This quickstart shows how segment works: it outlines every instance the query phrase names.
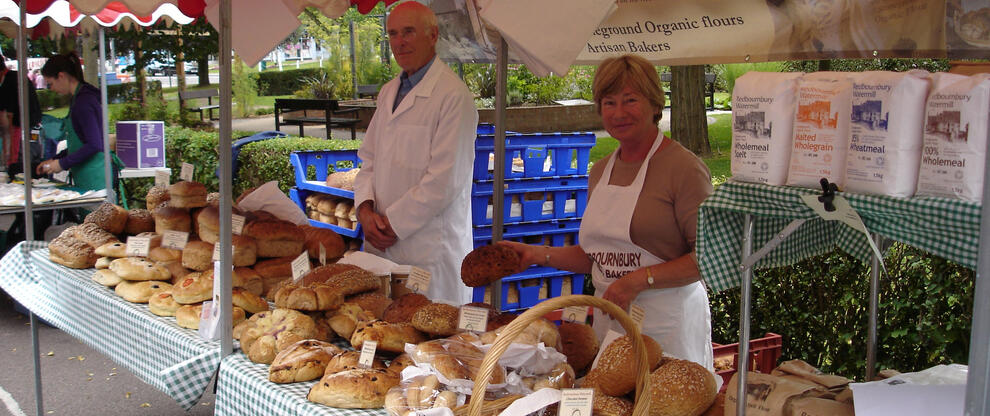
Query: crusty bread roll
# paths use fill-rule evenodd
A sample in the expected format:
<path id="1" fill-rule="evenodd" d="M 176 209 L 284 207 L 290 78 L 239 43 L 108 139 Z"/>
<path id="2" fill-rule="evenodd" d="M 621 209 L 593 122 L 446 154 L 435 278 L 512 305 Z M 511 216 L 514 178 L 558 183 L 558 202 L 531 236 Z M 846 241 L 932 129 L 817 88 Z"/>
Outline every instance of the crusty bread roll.
<path id="1" fill-rule="evenodd" d="M 634 390 L 636 382 L 635 376 L 637 372 L 637 362 L 632 343 L 629 335 L 623 335 L 606 346 L 599 359 L 597 365 L 589 373 L 589 377 L 597 379 L 597 387 L 602 389 L 605 394 L 612 396 L 623 396 Z M 662 350 L 659 344 L 649 336 L 642 335 L 647 348 L 648 366 L 651 371 L 659 363 L 662 356 Z"/>
<path id="2" fill-rule="evenodd" d="M 417 344 L 426 340 L 426 337 L 420 332 L 407 323 L 394 324 L 378 320 L 373 321 L 368 321 L 359 323 L 351 337 L 351 346 L 357 350 L 360 350 L 365 340 L 373 340 L 378 342 L 377 350 L 382 351 L 386 351 L 396 353 L 400 353 L 404 352 L 404 344 L 408 343 Z"/>
<path id="3" fill-rule="evenodd" d="M 234 305 L 240 307 L 249 313 L 253 314 L 269 310 L 269 303 L 259 296 L 239 287 L 232 287 L 232 301 Z"/>
<path id="4" fill-rule="evenodd" d="M 104 202 L 95 210 L 89 213 L 85 218 L 84 223 L 92 223 L 98 226 L 102 229 L 112 234 L 119 234 L 123 232 L 128 218 L 128 211 L 120 206 L 106 202 Z"/>
<path id="5" fill-rule="evenodd" d="M 115 293 L 128 301 L 134 303 L 148 303 L 149 299 L 158 291 L 171 289 L 172 285 L 170 283 L 158 281 L 131 281 L 123 280 L 115 286 Z"/>
<path id="6" fill-rule="evenodd" d="M 413 327 L 420 331 L 431 335 L 444 337 L 452 335 L 458 332 L 457 327 L 459 315 L 459 308 L 443 303 L 433 303 L 419 308 L 414 314 L 411 320 Z"/>
<path id="7" fill-rule="evenodd" d="M 164 234 L 165 231 L 172 231 L 191 232 L 191 218 L 189 212 L 185 209 L 169 206 L 157 207 L 153 212 L 153 216 L 155 221 L 155 232 L 158 234 Z"/>
<path id="8" fill-rule="evenodd" d="M 359 305 L 364 310 L 369 312 L 377 319 L 383 319 L 384 315 L 384 310 L 392 303 L 392 299 L 388 298 L 381 294 L 376 292 L 365 292 L 363 293 L 347 297 L 345 301 Z"/>
<path id="9" fill-rule="evenodd" d="M 240 335 L 241 348 L 247 355 L 250 360 L 257 363 L 270 364 L 278 352 L 300 340 L 317 338 L 315 321 L 310 317 L 297 311 L 288 309 L 277 309 L 270 311 L 265 311 L 252 316 Z"/>
<path id="10" fill-rule="evenodd" d="M 333 215 L 338 218 L 338 222 L 342 219 L 349 219 L 348 213 L 353 206 L 353 203 L 350 201 L 342 201 L 337 204 L 334 211 Z"/>
<path id="11" fill-rule="evenodd" d="M 93 280 L 102 285 L 108 287 L 113 287 L 120 283 L 123 280 L 112 271 L 108 269 L 100 269 L 95 272 L 94 271 Z"/>
<path id="12" fill-rule="evenodd" d="M 520 259 L 515 251 L 505 245 L 496 244 L 479 247 L 468 253 L 462 261 L 461 270 L 461 277 L 464 284 L 470 287 L 478 287 L 487 285 L 494 281 L 517 272 L 520 267 Z"/>
<path id="13" fill-rule="evenodd" d="M 307 311 L 318 311 L 337 310 L 344 301 L 344 293 L 338 288 L 323 284 L 303 285 L 291 283 L 285 283 L 275 294 L 274 299 L 276 307 Z"/>
<path id="14" fill-rule="evenodd" d="M 355 369 L 338 373 L 325 375 L 319 382 L 314 385 L 307 396 L 310 401 L 338 408 L 366 408 L 370 409 L 383 408 L 387 391 L 399 384 L 399 378 L 383 369 Z"/>
<path id="15" fill-rule="evenodd" d="M 110 242 L 100 246 L 95 249 L 94 253 L 99 256 L 117 258 L 122 258 L 127 257 L 126 250 L 128 244 L 118 241 Z"/>
<path id="16" fill-rule="evenodd" d="M 359 304 L 344 302 L 335 313 L 327 318 L 327 322 L 331 329 L 339 336 L 346 339 L 350 339 L 359 322 L 375 320 L 374 314 L 364 310 Z"/>
<path id="17" fill-rule="evenodd" d="M 145 209 L 133 209 L 128 211 L 128 215 L 123 232 L 129 235 L 136 235 L 145 232 L 153 232 L 155 229 L 155 223 L 154 218 L 150 211 Z"/>
<path id="18" fill-rule="evenodd" d="M 170 205 L 180 208 L 192 208 L 203 207 L 207 205 L 206 198 L 208 192 L 204 184 L 193 181 L 181 181 L 170 185 L 168 190 L 170 197 Z"/>
<path id="19" fill-rule="evenodd" d="M 214 244 L 200 240 L 193 240 L 188 242 L 182 252 L 182 265 L 187 268 L 199 271 L 204 271 L 213 268 L 213 258 Z"/>
<path id="20" fill-rule="evenodd" d="M 651 373 L 650 378 L 650 407 L 649 416 L 698 416 L 705 412 L 712 404 L 717 393 L 716 382 L 714 378 L 714 374 L 698 364 L 691 361 L 674 359 L 667 362 Z"/>
<path id="21" fill-rule="evenodd" d="M 195 218 L 197 234 L 201 240 L 216 244 L 219 240 L 219 208 L 215 206 L 206 206 L 206 207 L 198 211 Z"/>
<path id="22" fill-rule="evenodd" d="M 174 316 L 181 305 L 173 299 L 171 290 L 161 290 L 151 296 L 148 302 L 149 307 L 149 311 L 158 316 Z"/>
<path id="23" fill-rule="evenodd" d="M 188 305 L 183 305 L 176 310 L 175 315 L 177 323 L 180 327 L 196 330 L 199 328 L 200 316 L 202 313 L 202 303 L 198 304 Z M 232 325 L 235 326 L 239 324 L 245 320 L 245 313 L 240 307 L 232 307 Z"/>
<path id="24" fill-rule="evenodd" d="M 318 212 L 325 215 L 334 216 L 336 206 L 338 202 L 336 198 L 330 197 L 325 197 L 320 199 L 317 203 L 316 207 Z"/>
<path id="25" fill-rule="evenodd" d="M 340 348 L 330 343 L 313 339 L 305 339 L 297 342 L 285 348 L 276 355 L 269 369 L 269 381 L 276 383 L 293 383 L 313 380 L 322 377 L 329 362 L 337 355 L 344 351 Z"/>
<path id="26" fill-rule="evenodd" d="M 599 344 L 597 337 L 591 326 L 585 324 L 568 322 L 562 322 L 558 329 L 561 337 L 562 347 L 562 353 L 567 357 L 567 361 L 576 371 L 581 372 L 592 363 L 598 352 Z"/>
<path id="27" fill-rule="evenodd" d="M 260 257 L 274 257 L 297 256 L 302 252 L 305 241 L 305 234 L 301 228 L 290 222 L 276 219 L 272 220 L 256 220 L 245 225 L 242 234 L 253 238 L 257 241 L 258 249 L 256 254 Z"/>
<path id="28" fill-rule="evenodd" d="M 63 233 L 71 231 L 73 236 L 77 239 L 89 244 L 94 249 L 109 242 L 118 241 L 117 237 L 93 223 L 85 223 L 66 229 Z"/>
<path id="29" fill-rule="evenodd" d="M 324 248 L 326 259 L 329 262 L 341 257 L 346 250 L 346 246 L 341 236 L 332 230 L 306 225 L 301 226 L 305 236 L 305 248 L 312 259 L 319 260 L 320 246 L 322 244 Z"/>
<path id="30" fill-rule="evenodd" d="M 348 370 L 360 368 L 359 363 L 361 352 L 359 351 L 343 351 L 336 355 L 328 364 L 325 371 L 326 374 L 330 374 Z M 387 367 L 382 359 L 376 355 L 377 356 L 373 359 L 371 368 L 380 369 L 386 369 Z"/>
<path id="31" fill-rule="evenodd" d="M 397 323 L 410 322 L 413 316 L 418 309 L 433 302 L 421 294 L 409 293 L 400 297 L 387 307 L 384 312 L 384 320 L 391 323 Z"/>
<path id="32" fill-rule="evenodd" d="M 327 186 L 340 189 L 349 190 L 354 190 L 354 181 L 361 168 L 354 168 L 346 171 L 339 171 L 329 174 L 326 180 Z"/>
<path id="33" fill-rule="evenodd" d="M 213 287 L 213 277 L 211 273 L 207 278 L 204 273 L 194 272 L 189 274 L 179 283 L 175 285 L 172 290 L 173 299 L 180 304 L 193 304 L 212 299 Z"/>
<path id="34" fill-rule="evenodd" d="M 165 268 L 151 261 L 144 258 L 134 257 L 117 258 L 111 262 L 109 269 L 118 275 L 121 279 L 133 281 L 148 281 L 152 280 L 157 281 L 170 280 L 171 276 L 170 272 Z"/>
<path id="35" fill-rule="evenodd" d="M 152 211 L 163 203 L 170 201 L 170 197 L 167 186 L 156 185 L 149 189 L 148 193 L 146 195 L 146 208 Z"/>
<path id="36" fill-rule="evenodd" d="M 80 269 L 89 268 L 94 266 L 99 256 L 95 254 L 93 247 L 83 241 L 76 238 L 70 233 L 64 232 L 54 239 L 48 244 L 49 252 L 49 260 L 67 267 Z"/>

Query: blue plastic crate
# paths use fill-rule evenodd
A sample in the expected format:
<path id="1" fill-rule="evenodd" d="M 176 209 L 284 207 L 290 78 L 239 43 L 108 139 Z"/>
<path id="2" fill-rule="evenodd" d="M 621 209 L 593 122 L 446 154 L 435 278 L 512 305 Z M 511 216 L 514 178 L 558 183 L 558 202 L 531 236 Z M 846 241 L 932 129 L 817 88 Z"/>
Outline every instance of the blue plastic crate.
<path id="1" fill-rule="evenodd" d="M 312 219 L 308 219 L 310 225 L 317 227 L 329 229 L 334 231 L 341 235 L 346 237 L 363 239 L 363 234 L 360 223 L 357 223 L 354 229 L 350 229 Z M 289 196 L 305 214 L 306 211 L 306 205 L 305 201 L 307 197 L 316 192 L 294 187 L 289 190 Z"/>
<path id="2" fill-rule="evenodd" d="M 549 133 L 523 134 L 515 133 L 506 135 L 505 178 L 531 178 L 576 175 L 587 175 L 591 149 L 596 143 L 595 134 L 588 132 L 583 133 Z M 494 135 L 478 135 L 475 148 L 474 180 L 493 180 L 492 172 L 489 168 L 489 159 L 494 153 Z M 512 165 L 513 159 L 522 159 L 521 169 Z"/>
<path id="3" fill-rule="evenodd" d="M 357 155 L 357 150 L 342 150 L 337 151 L 327 150 L 323 151 L 309 151 L 293 152 L 290 156 L 290 160 L 293 165 L 297 189 L 319 192 L 354 199 L 354 191 L 333 188 L 326 185 L 327 176 L 331 173 L 339 171 L 343 172 L 360 166 L 361 162 Z M 315 170 L 315 180 L 308 180 L 308 168 L 312 166 Z"/>
<path id="4" fill-rule="evenodd" d="M 514 241 L 527 244 L 539 244 L 559 247 L 579 244 L 578 236 L 580 227 L 580 219 L 572 219 L 568 220 L 554 220 L 542 222 L 511 224 L 503 226 L 502 240 Z M 492 244 L 492 226 L 479 226 L 473 228 L 474 248 Z"/>
<path id="5" fill-rule="evenodd" d="M 583 292 L 584 282 L 584 275 L 545 267 L 532 267 L 524 272 L 501 279 L 503 302 L 499 310 L 505 312 L 520 311 L 534 306 L 544 300 L 569 294 L 579 294 Z M 486 291 L 490 286 L 473 288 L 473 301 L 491 303 L 490 296 L 486 296 Z"/>
<path id="6" fill-rule="evenodd" d="M 587 188 L 588 178 L 586 176 L 567 178 L 549 178 L 533 180 L 507 181 L 503 196 L 503 223 L 528 222 L 581 217 L 587 204 Z M 472 225 L 491 225 L 493 210 L 493 189 L 492 182 L 477 182 L 473 185 L 472 198 Z"/>

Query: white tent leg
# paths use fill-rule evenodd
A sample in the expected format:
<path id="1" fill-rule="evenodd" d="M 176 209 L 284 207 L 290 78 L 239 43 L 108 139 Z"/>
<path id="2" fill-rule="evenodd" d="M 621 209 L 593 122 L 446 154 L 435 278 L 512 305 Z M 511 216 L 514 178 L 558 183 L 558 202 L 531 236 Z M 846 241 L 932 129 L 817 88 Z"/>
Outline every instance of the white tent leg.
<path id="1" fill-rule="evenodd" d="M 505 135 L 505 121 L 507 102 L 507 82 L 508 46 L 505 40 L 500 38 L 497 50 L 496 68 L 497 72 L 496 87 L 494 153 L 493 190 L 492 211 L 492 243 L 502 240 L 504 203 L 504 182 L 506 142 Z M 502 280 L 498 279 L 489 285 L 491 293 L 491 303 L 497 310 L 501 310 L 503 301 L 502 296 Z"/>
<path id="2" fill-rule="evenodd" d="M 232 353 L 232 304 L 230 300 L 232 296 L 232 225 L 230 220 L 232 212 L 232 155 L 231 151 L 232 113 L 231 63 L 232 59 L 232 0 L 221 0 L 220 9 L 219 57 L 220 61 L 220 118 L 219 135 L 220 199 L 219 212 L 220 218 L 227 219 L 220 222 L 219 236 L 221 269 L 219 282 L 220 288 L 220 320 L 221 358 Z"/>
<path id="3" fill-rule="evenodd" d="M 103 146 L 106 198 L 107 202 L 114 203 L 119 203 L 113 184 L 112 171 L 112 161 L 110 151 L 109 128 L 109 117 L 108 102 L 107 83 L 105 65 L 105 58 L 106 54 L 105 45 L 105 29 L 100 25 L 99 32 L 99 58 L 98 63 L 99 67 L 98 71 L 100 79 L 100 84 L 103 136 Z"/>
<path id="4" fill-rule="evenodd" d="M 985 416 L 990 415 L 990 385 L 988 381 L 990 377 L 990 281 L 986 280 L 990 273 L 990 203 L 988 199 L 990 195 L 990 169 L 986 169 L 984 176 L 978 260 L 974 293 L 974 300 L 968 368 L 968 374 L 965 404 L 965 415 L 970 416 L 980 415 Z M 990 151 L 984 164 L 990 163 Z"/>
<path id="5" fill-rule="evenodd" d="M 750 319 L 752 268 L 746 267 L 741 270 L 742 277 L 741 281 L 740 320 L 737 368 L 738 381 L 737 390 L 737 402 L 736 415 L 746 415 L 746 380 L 749 363 Z M 754 219 L 752 214 L 745 215 L 743 244 L 741 258 L 746 260 L 752 253 L 753 249 Z"/>
<path id="6" fill-rule="evenodd" d="M 869 312 L 868 323 L 866 370 L 866 382 L 873 380 L 876 368 L 878 307 L 879 297 L 879 279 L 881 266 L 883 259 L 873 256 L 871 263 L 870 286 Z M 878 247 L 882 247 L 883 237 L 875 233 L 871 236 Z"/>

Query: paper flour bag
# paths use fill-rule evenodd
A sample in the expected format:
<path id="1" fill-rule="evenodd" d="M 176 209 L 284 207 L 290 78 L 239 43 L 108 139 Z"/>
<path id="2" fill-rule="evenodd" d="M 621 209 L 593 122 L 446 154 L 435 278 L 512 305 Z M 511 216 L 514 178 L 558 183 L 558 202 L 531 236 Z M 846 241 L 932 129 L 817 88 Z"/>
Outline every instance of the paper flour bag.
<path id="1" fill-rule="evenodd" d="M 846 158 L 845 191 L 899 197 L 911 197 L 916 190 L 924 121 L 925 103 L 930 87 L 930 77 L 926 71 L 914 70 L 905 73 L 878 71 L 850 73 L 853 83 L 850 135 Z"/>
<path id="2" fill-rule="evenodd" d="M 786 185 L 792 185 L 820 189 L 819 180 L 824 177 L 841 188 L 844 184 L 846 149 L 848 143 L 851 109 L 852 83 L 848 76 L 841 74 L 816 74 L 818 79 L 805 78 L 798 81 L 797 104 L 794 121 L 792 151 Z"/>
<path id="3" fill-rule="evenodd" d="M 988 120 L 990 112 L 990 74 L 979 74 L 971 77 L 940 73 L 935 76 L 934 86 L 926 104 L 925 125 L 917 195 L 950 197 L 975 202 L 982 201 L 985 157 L 988 135 Z"/>
<path id="4" fill-rule="evenodd" d="M 762 183 L 772 185 L 783 185 L 786 180 L 792 145 L 792 138 L 797 81 L 803 74 L 798 72 L 786 73 L 762 72 L 751 71 L 738 78 L 733 89 L 732 106 L 732 145 L 731 170 L 733 178 L 740 181 Z"/>

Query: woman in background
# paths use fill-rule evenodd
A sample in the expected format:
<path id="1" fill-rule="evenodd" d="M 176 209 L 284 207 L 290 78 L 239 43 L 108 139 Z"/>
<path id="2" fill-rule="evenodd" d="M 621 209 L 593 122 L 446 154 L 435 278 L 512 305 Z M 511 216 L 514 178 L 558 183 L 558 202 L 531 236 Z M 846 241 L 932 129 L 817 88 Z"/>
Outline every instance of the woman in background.
<path id="1" fill-rule="evenodd" d="M 63 120 L 62 133 L 67 142 L 68 154 L 44 161 L 37 167 L 37 175 L 57 173 L 69 169 L 75 187 L 87 190 L 105 189 L 105 177 L 103 147 L 103 123 L 99 89 L 83 81 L 83 74 L 80 60 L 75 53 L 70 53 L 50 57 L 41 70 L 41 74 L 51 90 L 57 93 L 72 96 L 68 115 Z M 117 173 L 120 163 L 114 154 L 115 165 L 113 172 Z"/>

